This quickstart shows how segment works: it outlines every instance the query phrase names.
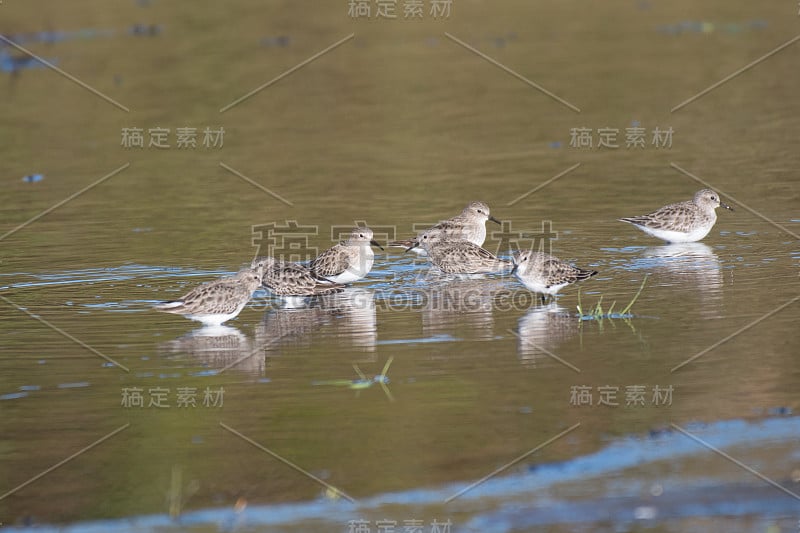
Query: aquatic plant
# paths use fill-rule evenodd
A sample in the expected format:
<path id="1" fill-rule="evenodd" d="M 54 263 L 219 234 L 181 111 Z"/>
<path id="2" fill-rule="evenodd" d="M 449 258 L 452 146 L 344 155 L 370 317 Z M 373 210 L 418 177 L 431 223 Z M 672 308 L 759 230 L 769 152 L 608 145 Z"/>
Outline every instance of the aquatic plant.
<path id="1" fill-rule="evenodd" d="M 645 285 L 649 275 L 646 275 L 643 280 L 638 290 L 626 307 L 619 312 L 615 313 L 614 309 L 616 301 L 613 302 L 606 312 L 602 305 L 603 297 L 601 294 L 600 298 L 594 306 L 584 310 L 582 306 L 580 288 L 578 291 L 578 299 L 577 310 L 579 320 L 601 320 L 605 318 L 614 319 L 629 319 L 635 316 L 629 312 L 640 295 Z"/>

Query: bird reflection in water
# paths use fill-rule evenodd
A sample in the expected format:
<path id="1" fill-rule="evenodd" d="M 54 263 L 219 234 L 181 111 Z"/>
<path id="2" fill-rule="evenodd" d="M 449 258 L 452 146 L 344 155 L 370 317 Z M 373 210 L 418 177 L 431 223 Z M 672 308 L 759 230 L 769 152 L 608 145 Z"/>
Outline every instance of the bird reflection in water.
<path id="1" fill-rule="evenodd" d="M 227 368 L 234 364 L 238 370 L 255 374 L 263 374 L 265 361 L 263 357 L 254 355 L 259 349 L 258 343 L 234 327 L 226 326 L 207 326 L 192 331 L 176 339 L 160 344 L 159 349 L 162 353 L 175 354 L 187 354 L 207 367 L 211 369 L 219 370 Z"/>
<path id="2" fill-rule="evenodd" d="M 557 357 L 558 347 L 580 332 L 580 323 L 576 316 L 570 313 L 568 309 L 561 307 L 554 301 L 547 305 L 532 308 L 518 320 L 518 355 L 522 364 L 533 368 L 545 364 L 551 366 L 559 363 L 553 360 L 553 355 Z"/>

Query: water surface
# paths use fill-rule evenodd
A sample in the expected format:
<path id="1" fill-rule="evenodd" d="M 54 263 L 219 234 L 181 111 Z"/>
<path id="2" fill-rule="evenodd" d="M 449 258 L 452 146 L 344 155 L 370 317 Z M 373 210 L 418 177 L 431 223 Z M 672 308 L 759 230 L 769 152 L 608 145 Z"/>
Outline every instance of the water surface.
<path id="1" fill-rule="evenodd" d="M 21 43 L 131 109 L 126 113 L 45 67 L 4 74 L 0 224 L 0 242 L 0 494 L 1 524 L 70 524 L 100 528 L 170 528 L 224 529 L 347 530 L 350 520 L 451 520 L 454 530 L 522 531 L 534 528 L 701 531 L 710 522 L 728 531 L 795 527 L 797 500 L 672 428 L 686 428 L 788 490 L 798 493 L 796 428 L 798 249 L 798 156 L 797 51 L 793 45 L 673 114 L 671 108 L 796 35 L 793 6 L 622 2 L 590 7 L 564 4 L 457 2 L 448 21 L 351 20 L 343 3 L 310 6 L 237 2 L 200 7 L 153 1 L 115 6 L 87 0 L 67 8 L 43 1 L 1 5 L 4 36 L 55 28 L 71 38 Z M 489 225 L 488 248 L 502 255 L 531 242 L 514 234 L 548 234 L 553 254 L 601 273 L 543 307 L 511 276 L 451 280 L 429 275 L 428 265 L 396 250 L 378 253 L 372 274 L 340 296 L 289 309 L 261 294 L 226 328 L 207 331 L 184 319 L 151 311 L 152 303 L 178 296 L 201 282 L 236 270 L 267 245 L 266 229 L 301 238 L 292 254 L 326 248 L 358 220 L 368 223 L 381 241 L 412 234 L 414 227 L 450 216 L 474 199 L 486 201 L 504 226 Z M 668 247 L 616 219 L 689 198 L 702 186 L 670 163 L 713 185 L 737 211 L 724 211 L 703 243 Z M 171 128 L 171 149 L 125 149 L 119 145 L 122 127 Z M 177 149 L 176 127 L 219 128 L 226 130 L 223 148 Z M 352 32 L 356 36 L 329 53 L 225 112 L 226 105 Z M 581 109 L 578 114 L 460 46 L 446 31 Z M 648 278 L 629 319 L 578 320 L 575 308 L 623 309 Z M 640 449 L 624 444 L 669 430 L 664 454 L 617 462 Z M 574 427 L 461 499 L 445 504 L 443 499 Z M 593 149 L 570 148 L 571 127 L 595 131 Z M 641 126 L 649 133 L 643 149 L 624 148 L 625 128 Z M 129 162 L 130 166 L 24 227 L 19 226 Z M 598 128 L 618 128 L 620 149 L 596 148 Z M 672 148 L 655 148 L 649 140 L 655 126 L 674 129 Z M 116 430 L 115 434 L 34 482 L 15 488 Z M 386 388 L 353 383 L 380 374 L 390 359 Z M 693 496 L 716 494 L 698 509 L 686 510 Z M 161 28 L 152 34 L 131 32 L 137 23 Z M 571 401 L 580 389 L 591 396 L 592 405 Z M 534 192 L 537 187 L 579 162 L 578 167 Z M 186 524 L 170 522 L 169 514 L 186 516 Z M 144 405 L 129 403 L 138 390 Z M 257 182 L 258 188 L 219 163 Z"/>

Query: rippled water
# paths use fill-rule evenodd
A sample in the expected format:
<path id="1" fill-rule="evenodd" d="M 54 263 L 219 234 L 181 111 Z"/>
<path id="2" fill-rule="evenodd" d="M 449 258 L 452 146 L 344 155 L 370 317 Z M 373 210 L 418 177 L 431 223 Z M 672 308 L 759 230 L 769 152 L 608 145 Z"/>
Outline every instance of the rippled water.
<path id="1" fill-rule="evenodd" d="M 2 32 L 131 109 L 126 113 L 45 67 L 3 72 L 0 250 L 0 525 L 65 524 L 76 530 L 348 531 L 352 520 L 393 521 L 451 522 L 453 531 L 641 531 L 796 531 L 799 459 L 797 441 L 798 190 L 796 49 L 792 45 L 680 110 L 669 109 L 796 35 L 793 6 L 635 2 L 577 8 L 563 4 L 457 2 L 448 21 L 349 20 L 345 3 L 316 7 L 234 2 L 198 8 L 153 0 L 114 7 L 88 0 L 67 8 L 39 0 L 0 6 Z M 154 303 L 181 295 L 201 282 L 235 271 L 269 244 L 263 232 L 304 228 L 291 252 L 301 256 L 327 247 L 358 220 L 372 226 L 381 242 L 412 234 L 414 227 L 454 215 L 476 198 L 487 202 L 504 225 L 490 225 L 486 247 L 504 256 L 536 234 L 549 234 L 554 255 L 601 273 L 543 306 L 510 275 L 458 280 L 432 274 L 426 262 L 393 250 L 378 253 L 370 277 L 333 297 L 289 307 L 260 292 L 237 319 L 215 330 L 151 310 Z M 720 211 L 717 225 L 702 243 L 666 246 L 616 219 L 687 198 L 703 185 L 678 169 L 711 183 L 737 211 Z M 121 127 L 172 128 L 171 149 L 119 147 Z M 224 148 L 177 149 L 176 127 L 225 127 Z M 625 127 L 674 128 L 672 148 L 624 149 Z M 619 128 L 619 149 L 570 148 L 570 128 Z M 445 31 L 581 108 L 578 114 L 460 46 Z M 352 32 L 356 37 L 227 111 L 223 107 Z M 28 33 L 50 28 L 67 33 L 49 43 Z M 119 173 L 61 203 L 127 162 Z M 491 474 L 495 475 L 449 502 L 444 501 Z M 620 313 L 645 283 L 629 313 Z"/>

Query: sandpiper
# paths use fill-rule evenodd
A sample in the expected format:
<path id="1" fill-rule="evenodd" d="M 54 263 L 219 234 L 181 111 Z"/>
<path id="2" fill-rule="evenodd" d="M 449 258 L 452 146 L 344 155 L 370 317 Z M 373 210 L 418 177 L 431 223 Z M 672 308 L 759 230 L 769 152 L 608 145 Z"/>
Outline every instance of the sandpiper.
<path id="1" fill-rule="evenodd" d="M 472 242 L 464 240 L 452 240 L 437 238 L 442 234 L 430 234 L 426 233 L 421 236 L 419 245 L 424 248 L 430 261 L 441 271 L 448 274 L 471 274 L 498 273 L 506 271 L 512 267 L 512 262 L 500 258 Z"/>
<path id="2" fill-rule="evenodd" d="M 366 227 L 357 227 L 352 230 L 348 240 L 340 242 L 331 248 L 321 253 L 309 263 L 309 270 L 316 276 L 337 283 L 346 284 L 364 278 L 371 270 L 374 260 L 374 255 L 371 245 L 384 249 L 373 237 L 373 231 Z"/>
<path id="3" fill-rule="evenodd" d="M 596 275 L 598 271 L 577 268 L 551 255 L 541 252 L 536 252 L 529 250 L 521 250 L 514 253 L 512 257 L 514 264 L 513 274 L 530 290 L 541 294 L 543 302 L 546 295 L 555 296 L 560 289 L 575 282 L 584 280 Z"/>
<path id="4" fill-rule="evenodd" d="M 489 206 L 485 203 L 480 201 L 473 201 L 468 204 L 459 215 L 443 221 L 420 233 L 416 237 L 406 240 L 394 241 L 387 244 L 391 247 L 401 247 L 421 255 L 425 255 L 425 249 L 419 246 L 422 235 L 426 234 L 439 236 L 443 239 L 454 240 L 465 240 L 480 246 L 484 243 L 486 236 L 486 221 L 490 220 L 498 224 L 502 223 L 490 214 Z"/>
<path id="5" fill-rule="evenodd" d="M 618 219 L 621 221 L 630 223 L 651 236 L 673 243 L 695 242 L 704 238 L 711 230 L 717 219 L 715 208 L 720 207 L 733 211 L 732 207 L 721 202 L 719 195 L 711 189 L 702 189 L 695 194 L 692 200 L 667 205 L 649 214 Z"/>
<path id="6" fill-rule="evenodd" d="M 201 284 L 179 299 L 160 303 L 155 306 L 156 310 L 182 315 L 190 319 L 197 320 L 208 326 L 217 326 L 237 316 L 249 301 L 254 291 L 258 288 L 262 281 L 262 271 L 258 268 L 245 268 L 234 275 Z"/>
<path id="7" fill-rule="evenodd" d="M 285 297 L 294 297 L 317 296 L 339 292 L 344 289 L 344 285 L 320 278 L 314 275 L 308 267 L 298 263 L 281 261 L 271 257 L 259 257 L 253 260 L 251 268 L 263 271 L 262 286 L 275 295 Z"/>

